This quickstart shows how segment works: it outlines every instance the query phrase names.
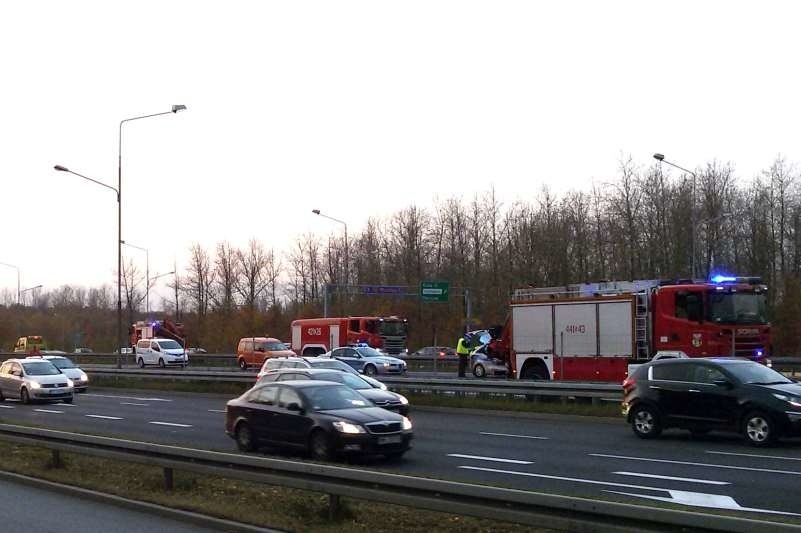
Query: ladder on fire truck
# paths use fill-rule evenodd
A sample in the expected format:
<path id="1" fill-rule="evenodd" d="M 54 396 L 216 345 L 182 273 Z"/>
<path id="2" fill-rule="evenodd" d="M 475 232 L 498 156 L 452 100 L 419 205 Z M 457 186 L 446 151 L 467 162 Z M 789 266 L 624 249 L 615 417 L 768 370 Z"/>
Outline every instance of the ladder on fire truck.
<path id="1" fill-rule="evenodd" d="M 637 280 L 633 281 L 615 281 L 574 284 L 552 287 L 531 287 L 516 289 L 513 294 L 512 302 L 580 297 L 605 296 L 615 296 L 623 294 L 632 294 L 635 299 L 635 315 L 634 319 L 635 339 L 635 358 L 640 359 L 648 359 L 650 355 L 650 347 L 649 343 L 651 323 L 650 316 L 651 310 L 649 305 L 651 289 L 660 285 L 659 280 Z"/>

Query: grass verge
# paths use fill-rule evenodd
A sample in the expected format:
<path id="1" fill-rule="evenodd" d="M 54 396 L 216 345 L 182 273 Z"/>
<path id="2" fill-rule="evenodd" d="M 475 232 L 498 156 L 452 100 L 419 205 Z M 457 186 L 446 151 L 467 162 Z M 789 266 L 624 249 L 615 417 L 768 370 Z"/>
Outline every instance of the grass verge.
<path id="1" fill-rule="evenodd" d="M 340 516 L 331 520 L 328 515 L 328 496 L 316 493 L 176 471 L 174 475 L 174 490 L 164 490 L 162 470 L 157 467 L 66 453 L 61 453 L 62 467 L 53 467 L 51 452 L 42 448 L 0 443 L 4 470 L 138 500 L 261 526 L 293 531 L 324 532 L 415 532 L 446 531 L 473 532 L 503 532 L 544 531 L 518 525 L 421 510 L 394 505 L 365 502 L 343 498 Z"/>

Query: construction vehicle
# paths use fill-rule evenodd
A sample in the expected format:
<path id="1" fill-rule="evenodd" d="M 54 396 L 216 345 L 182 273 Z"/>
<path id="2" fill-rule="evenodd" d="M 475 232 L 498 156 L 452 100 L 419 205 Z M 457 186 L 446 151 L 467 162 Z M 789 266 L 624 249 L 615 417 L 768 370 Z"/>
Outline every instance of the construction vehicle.
<path id="1" fill-rule="evenodd" d="M 24 336 L 19 338 L 16 343 L 13 351 L 16 353 L 39 354 L 44 350 L 47 350 L 47 346 L 41 335 L 34 335 L 32 336 Z"/>
<path id="2" fill-rule="evenodd" d="M 645 280 L 575 284 L 557 287 L 515 289 L 507 322 L 488 343 L 489 354 L 506 362 L 511 376 L 523 379 L 619 382 L 626 378 L 629 364 L 644 363 L 660 352 L 680 352 L 688 357 L 737 356 L 767 363 L 771 352 L 771 328 L 766 317 L 766 287 L 758 277 L 737 277 L 716 275 L 709 280 Z"/>
<path id="3" fill-rule="evenodd" d="M 164 339 L 171 339 L 176 341 L 185 349 L 187 345 L 185 330 L 183 324 L 164 319 L 165 320 L 157 320 L 139 321 L 133 324 L 129 329 L 130 343 L 131 347 L 136 347 L 138 340 L 159 338 Z"/>
<path id="4" fill-rule="evenodd" d="M 363 317 L 325 318 L 297 319 L 291 323 L 291 348 L 297 354 L 303 356 L 312 356 L 319 355 L 338 347 L 360 344 L 381 350 L 390 355 L 403 355 L 408 353 L 407 342 L 407 320 L 396 316 L 382 317 Z"/>

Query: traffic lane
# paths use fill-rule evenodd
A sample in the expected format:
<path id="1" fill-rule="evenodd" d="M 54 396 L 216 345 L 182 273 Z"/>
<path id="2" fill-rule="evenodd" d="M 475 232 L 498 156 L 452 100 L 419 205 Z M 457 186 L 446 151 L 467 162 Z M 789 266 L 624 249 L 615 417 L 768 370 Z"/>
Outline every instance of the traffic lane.
<path id="1" fill-rule="evenodd" d="M 179 521 L 104 503 L 82 499 L 78 497 L 6 481 L 0 480 L 0 491 L 3 495 L 3 503 L 7 510 L 3 513 L 2 524 L 3 531 L 35 531 L 69 533 L 85 533 L 89 531 L 102 531 L 106 533 L 137 533 L 143 531 L 168 531 L 172 533 L 200 533 L 215 531 Z"/>
<path id="2" fill-rule="evenodd" d="M 480 482 L 530 490 L 551 491 L 595 497 L 600 493 L 613 493 L 651 485 L 656 492 L 643 493 L 643 497 L 664 497 L 665 490 L 721 495 L 735 498 L 740 505 L 793 512 L 797 494 L 797 472 L 790 467 L 769 465 L 776 462 L 787 462 L 770 450 L 761 457 L 732 454 L 751 451 L 737 437 L 715 436 L 699 441 L 682 432 L 667 432 L 662 440 L 646 441 L 635 438 L 623 421 L 564 420 L 557 417 L 532 419 L 511 416 L 421 412 L 415 413 L 415 447 L 400 464 L 388 464 L 381 460 L 357 461 L 357 466 L 471 482 Z M 234 450 L 234 444 L 223 432 L 224 414 L 214 407 L 224 407 L 225 398 L 196 397 L 163 393 L 156 398 L 128 392 L 98 397 L 80 395 L 81 403 L 74 406 L 21 406 L 20 410 L 5 408 L 3 415 L 13 413 L 32 423 L 68 430 L 112 434 L 133 439 L 203 448 Z M 176 417 L 158 416 L 166 422 L 192 425 L 191 429 L 151 425 L 158 410 L 167 411 Z M 787 444 L 779 449 L 782 457 L 801 459 L 801 450 L 797 444 Z M 91 410 L 96 415 L 125 417 L 125 422 L 80 418 Z M 781 492 L 779 508 L 773 493 Z M 156 407 L 148 407 L 147 401 L 158 402 Z"/>

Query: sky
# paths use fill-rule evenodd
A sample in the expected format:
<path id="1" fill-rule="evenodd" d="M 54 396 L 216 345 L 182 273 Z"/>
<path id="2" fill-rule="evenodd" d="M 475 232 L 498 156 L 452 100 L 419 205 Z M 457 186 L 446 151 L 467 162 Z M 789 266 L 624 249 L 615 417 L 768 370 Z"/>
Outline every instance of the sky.
<path id="1" fill-rule="evenodd" d="M 253 237 L 278 251 L 286 250 L 299 235 L 311 232 L 323 237 L 342 231 L 339 225 L 310 213 L 314 209 L 347 222 L 351 236 L 359 232 L 368 218 L 385 216 L 412 204 L 429 208 L 437 198 L 480 195 L 493 186 L 503 202 L 533 201 L 544 185 L 558 194 L 614 180 L 622 156 L 645 167 L 652 164 L 656 151 L 690 169 L 715 159 L 732 162 L 740 179 L 752 179 L 780 153 L 790 161 L 801 161 L 798 54 L 801 37 L 797 29 L 801 5 L 792 2 L 508 1 L 403 1 L 210 2 L 196 1 L 32 1 L 3 3 L 0 9 L 0 47 L 3 51 L 0 108 L 0 261 L 19 267 L 22 287 L 116 284 L 117 205 L 113 191 L 52 168 L 56 164 L 116 187 L 120 120 L 171 110 L 173 103 L 188 106 L 185 112 L 126 122 L 122 132 L 122 239 L 149 250 L 151 276 L 186 267 L 189 246 L 197 242 L 211 251 L 222 240 L 243 247 Z M 16 270 L 0 266 L 0 288 L 16 289 Z M 123 249 L 144 270 L 144 251 Z M 162 279 L 152 293 L 169 296 Z"/>

